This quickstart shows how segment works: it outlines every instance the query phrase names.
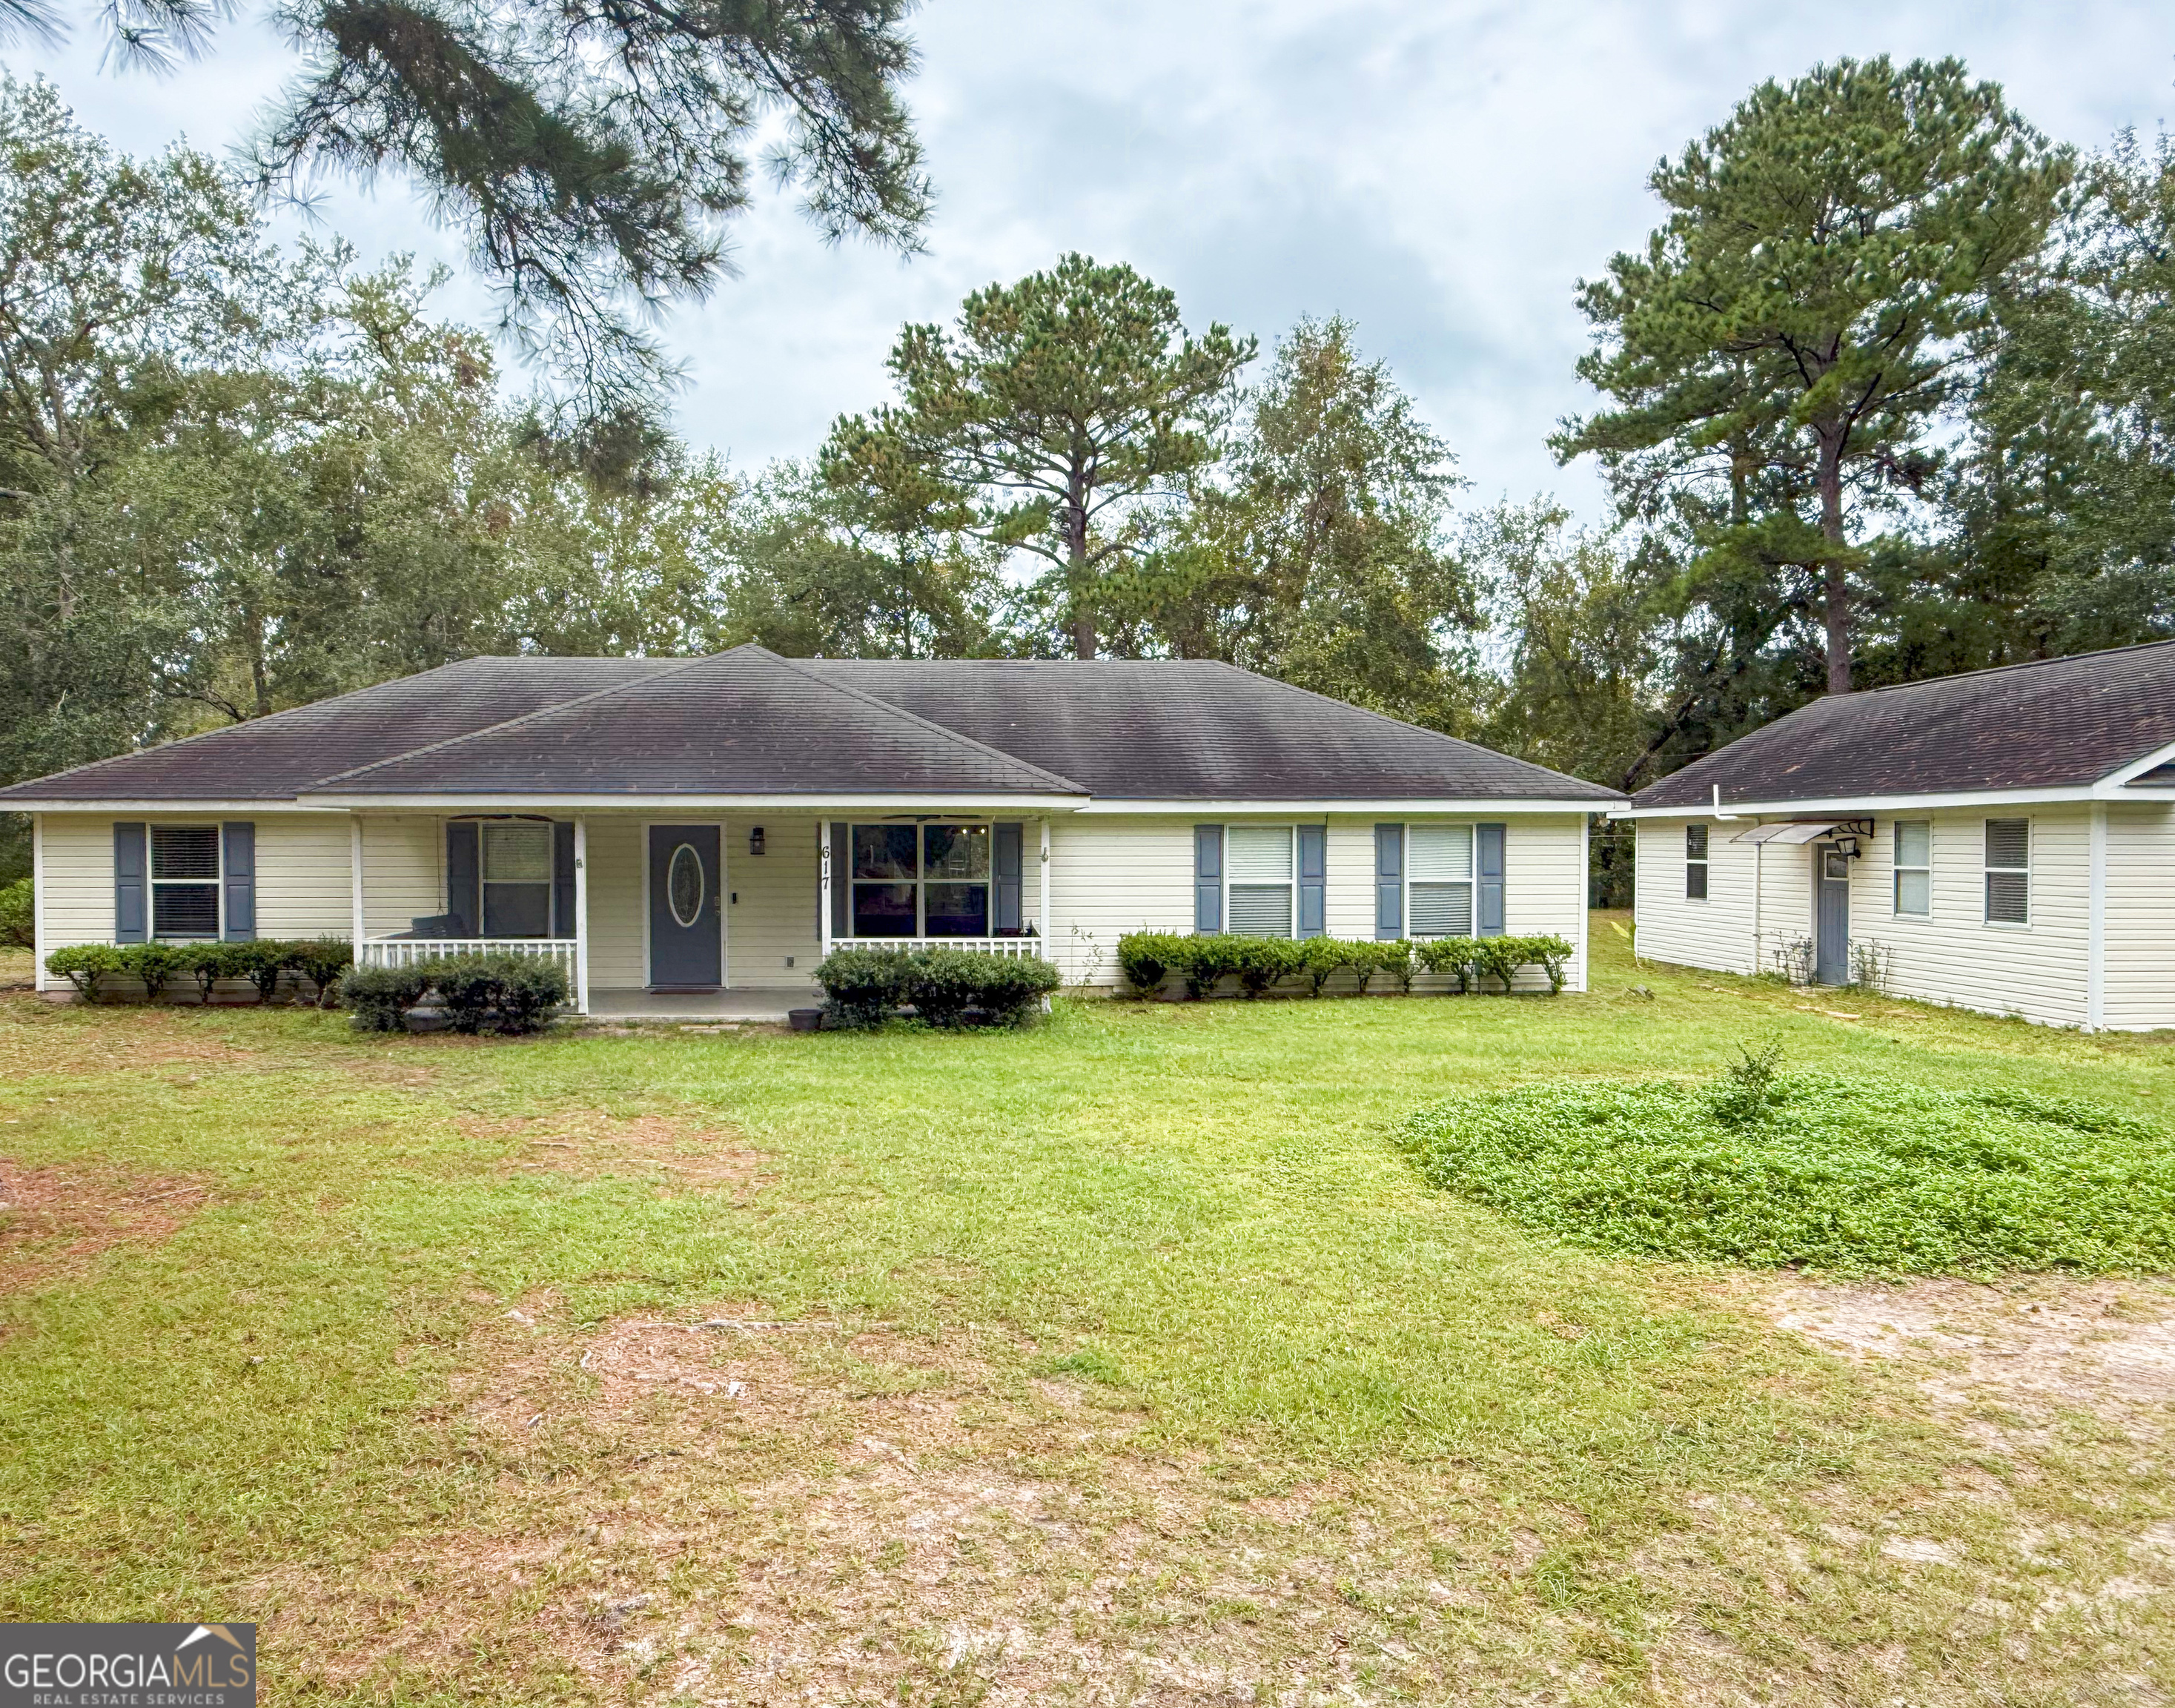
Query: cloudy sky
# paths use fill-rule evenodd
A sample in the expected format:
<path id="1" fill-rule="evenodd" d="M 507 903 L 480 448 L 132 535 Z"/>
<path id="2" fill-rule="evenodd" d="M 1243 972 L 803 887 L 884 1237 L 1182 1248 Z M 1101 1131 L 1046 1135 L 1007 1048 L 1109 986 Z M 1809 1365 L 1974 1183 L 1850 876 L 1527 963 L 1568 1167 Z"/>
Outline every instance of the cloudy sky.
<path id="1" fill-rule="evenodd" d="M 1335 3 L 1335 0 L 929 0 L 914 23 L 924 66 L 910 93 L 941 197 L 926 253 L 909 262 L 865 248 L 826 249 L 774 195 L 736 229 L 741 278 L 669 320 L 664 335 L 690 366 L 679 421 L 687 436 L 745 464 L 811 450 L 835 415 L 884 395 L 883 356 L 903 320 L 944 318 L 968 290 L 1033 270 L 1069 248 L 1128 263 L 1175 290 L 1190 325 L 1218 319 L 1268 340 L 1302 314 L 1350 316 L 1455 447 L 1480 499 L 1553 490 L 1589 513 L 1597 507 L 1591 475 L 1556 468 L 1542 442 L 1555 419 L 1589 405 L 1570 368 L 1585 340 L 1572 290 L 1655 221 L 1642 180 L 1656 159 L 1721 118 L 1750 85 L 1838 55 L 1960 56 L 2053 137 L 2096 147 L 2122 127 L 2156 127 L 2175 106 L 2175 9 L 2111 0 L 2015 5 L 1841 0 L 1817 8 L 1621 0 Z M 10 52 L 10 68 L 49 73 L 88 123 L 138 151 L 181 136 L 212 150 L 230 148 L 290 66 L 274 36 L 249 21 L 230 25 L 216 57 L 164 81 L 100 73 L 95 42 L 50 54 Z M 396 180 L 368 192 L 330 186 L 317 216 L 372 256 L 403 249 L 458 259 Z M 485 300 L 465 283 L 448 291 L 449 307 L 482 317 Z"/>

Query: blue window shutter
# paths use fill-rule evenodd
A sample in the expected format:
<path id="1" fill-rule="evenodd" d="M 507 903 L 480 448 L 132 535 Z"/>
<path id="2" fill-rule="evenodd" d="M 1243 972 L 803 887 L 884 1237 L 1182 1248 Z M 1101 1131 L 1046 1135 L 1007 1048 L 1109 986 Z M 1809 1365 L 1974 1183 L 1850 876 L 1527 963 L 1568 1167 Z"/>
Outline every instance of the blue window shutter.
<path id="1" fill-rule="evenodd" d="M 1223 827 L 1220 825 L 1199 825 L 1196 827 L 1196 932 L 1205 934 L 1219 933 L 1223 928 Z"/>
<path id="2" fill-rule="evenodd" d="M 144 943 L 148 940 L 149 903 L 147 878 L 148 832 L 145 822 L 116 822 L 113 827 L 115 912 L 114 940 L 117 944 Z"/>
<path id="3" fill-rule="evenodd" d="M 1476 827 L 1476 934 L 1483 937 L 1505 935 L 1505 886 L 1506 827 L 1500 823 L 1482 823 Z"/>
<path id="4" fill-rule="evenodd" d="M 554 821 L 553 914 L 555 935 L 564 939 L 577 935 L 575 911 L 574 839 L 572 821 Z"/>
<path id="5" fill-rule="evenodd" d="M 993 827 L 993 868 L 994 881 L 992 929 L 998 935 L 1016 935 L 1022 930 L 1023 913 L 1023 870 L 1022 824 L 1016 822 L 999 822 Z"/>
<path id="6" fill-rule="evenodd" d="M 834 940 L 850 935 L 852 844 L 850 826 L 845 821 L 831 823 L 831 889 L 832 935 Z"/>
<path id="7" fill-rule="evenodd" d="M 458 921 L 456 935 L 473 938 L 480 935 L 480 917 L 479 826 L 475 821 L 453 821 L 447 826 L 447 913 Z"/>
<path id="8" fill-rule="evenodd" d="M 252 941 L 256 935 L 254 840 L 253 821 L 228 821 L 222 825 L 222 873 L 225 908 L 224 938 L 230 941 Z"/>
<path id="9" fill-rule="evenodd" d="M 1377 824 L 1375 827 L 1375 870 L 1377 907 L 1376 935 L 1377 941 L 1395 941 L 1404 935 L 1403 901 L 1404 826 L 1401 824 Z"/>
<path id="10" fill-rule="evenodd" d="M 1297 827 L 1298 873 L 1298 938 L 1305 939 L 1324 935 L 1326 914 L 1326 825 L 1301 825 Z"/>

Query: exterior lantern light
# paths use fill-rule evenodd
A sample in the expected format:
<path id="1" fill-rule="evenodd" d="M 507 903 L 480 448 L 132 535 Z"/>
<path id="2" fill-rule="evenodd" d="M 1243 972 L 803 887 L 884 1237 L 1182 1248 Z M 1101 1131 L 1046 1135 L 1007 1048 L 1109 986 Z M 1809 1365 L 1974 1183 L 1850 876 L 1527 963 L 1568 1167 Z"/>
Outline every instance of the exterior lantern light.
<path id="1" fill-rule="evenodd" d="M 1854 834 L 1845 834 L 1836 838 L 1836 846 L 1838 852 L 1847 859 L 1856 859 L 1860 853 L 1859 838 Z"/>
<path id="2" fill-rule="evenodd" d="M 760 856 L 765 854 L 765 832 L 762 827 L 757 826 L 751 828 L 749 838 L 749 851 L 751 855 Z"/>

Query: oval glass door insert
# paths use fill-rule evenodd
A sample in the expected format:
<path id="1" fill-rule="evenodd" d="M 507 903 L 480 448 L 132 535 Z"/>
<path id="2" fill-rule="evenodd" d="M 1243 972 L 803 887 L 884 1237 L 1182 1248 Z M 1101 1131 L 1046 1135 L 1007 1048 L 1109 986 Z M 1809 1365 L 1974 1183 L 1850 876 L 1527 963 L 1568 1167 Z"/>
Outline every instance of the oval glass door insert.
<path id="1" fill-rule="evenodd" d="M 675 850 L 669 863 L 666 885 L 668 906 L 675 922 L 683 929 L 692 928 L 698 922 L 705 898 L 705 879 L 702 858 L 693 845 L 682 843 Z"/>

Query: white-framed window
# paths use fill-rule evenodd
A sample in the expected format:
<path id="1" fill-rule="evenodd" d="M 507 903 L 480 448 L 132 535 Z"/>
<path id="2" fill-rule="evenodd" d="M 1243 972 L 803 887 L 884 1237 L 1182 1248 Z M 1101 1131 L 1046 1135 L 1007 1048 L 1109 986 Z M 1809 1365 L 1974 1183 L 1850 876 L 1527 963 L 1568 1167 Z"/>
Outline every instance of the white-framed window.
<path id="1" fill-rule="evenodd" d="M 1408 826 L 1406 929 L 1413 940 L 1471 936 L 1473 925 L 1473 825 L 1413 823 Z"/>
<path id="2" fill-rule="evenodd" d="M 1893 913 L 1900 917 L 1928 917 L 1930 914 L 1930 820 L 1896 820 L 1892 826 L 1893 853 Z"/>
<path id="3" fill-rule="evenodd" d="M 1294 935 L 1296 914 L 1296 827 L 1292 825 L 1232 825 L 1226 829 L 1226 929 L 1233 935 L 1288 938 Z"/>
<path id="4" fill-rule="evenodd" d="M 2025 925 L 2030 920 L 2030 820 L 2026 818 L 1989 818 L 1984 821 L 1984 918 L 1988 924 Z"/>
<path id="5" fill-rule="evenodd" d="M 218 939 L 221 930 L 221 882 L 220 835 L 218 825 L 152 825 L 149 831 L 151 935 L 157 940 Z"/>
<path id="6" fill-rule="evenodd" d="M 1709 860 L 1709 827 L 1702 822 L 1687 825 L 1685 834 L 1685 896 L 1688 900 L 1704 901 L 1708 898 Z"/>
<path id="7" fill-rule="evenodd" d="M 855 824 L 849 828 L 851 894 L 847 917 L 853 937 L 981 937 L 990 934 L 992 827 L 987 823 L 965 824 Z"/>
<path id="8" fill-rule="evenodd" d="M 481 930 L 483 936 L 493 938 L 549 937 L 551 934 L 555 840 L 554 827 L 549 823 L 517 821 L 485 823 L 480 827 Z"/>

